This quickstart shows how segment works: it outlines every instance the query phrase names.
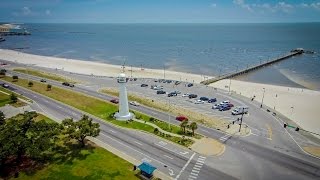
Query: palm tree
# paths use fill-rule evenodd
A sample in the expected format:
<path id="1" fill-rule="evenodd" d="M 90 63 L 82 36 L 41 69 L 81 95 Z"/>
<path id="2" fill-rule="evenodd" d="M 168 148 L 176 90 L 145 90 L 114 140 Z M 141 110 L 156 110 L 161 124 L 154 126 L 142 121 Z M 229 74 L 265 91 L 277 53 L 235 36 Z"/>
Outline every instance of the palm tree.
<path id="1" fill-rule="evenodd" d="M 196 122 L 192 122 L 189 127 L 192 131 L 193 132 L 193 136 L 194 136 L 194 132 L 197 128 L 197 123 Z"/>
<path id="2" fill-rule="evenodd" d="M 31 87 L 33 86 L 33 82 L 31 81 L 29 81 L 28 86 Z"/>
<path id="3" fill-rule="evenodd" d="M 184 133 L 187 131 L 185 131 L 188 124 L 188 120 L 185 120 L 181 122 L 183 123 L 180 124 L 180 126 Z"/>

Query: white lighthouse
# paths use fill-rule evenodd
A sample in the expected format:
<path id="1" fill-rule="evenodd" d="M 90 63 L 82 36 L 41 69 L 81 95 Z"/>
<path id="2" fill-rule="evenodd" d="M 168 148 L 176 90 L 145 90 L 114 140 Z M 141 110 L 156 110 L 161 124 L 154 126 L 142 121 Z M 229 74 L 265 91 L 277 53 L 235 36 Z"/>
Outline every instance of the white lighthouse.
<path id="1" fill-rule="evenodd" d="M 115 118 L 118 120 L 129 120 L 133 118 L 133 114 L 129 112 L 128 100 L 127 96 L 126 85 L 127 80 L 125 75 L 126 74 L 123 73 L 119 74 L 119 75 L 117 79 L 118 84 L 119 82 L 119 113 L 118 111 L 115 115 Z"/>

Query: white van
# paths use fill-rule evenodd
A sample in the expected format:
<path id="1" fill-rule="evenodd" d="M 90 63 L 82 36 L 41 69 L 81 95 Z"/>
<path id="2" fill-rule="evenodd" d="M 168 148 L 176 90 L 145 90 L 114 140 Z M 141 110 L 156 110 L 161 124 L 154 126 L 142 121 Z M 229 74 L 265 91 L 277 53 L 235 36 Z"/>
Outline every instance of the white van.
<path id="1" fill-rule="evenodd" d="M 247 114 L 248 112 L 249 107 L 247 106 L 238 106 L 240 107 L 236 107 L 231 113 L 232 115 Z"/>

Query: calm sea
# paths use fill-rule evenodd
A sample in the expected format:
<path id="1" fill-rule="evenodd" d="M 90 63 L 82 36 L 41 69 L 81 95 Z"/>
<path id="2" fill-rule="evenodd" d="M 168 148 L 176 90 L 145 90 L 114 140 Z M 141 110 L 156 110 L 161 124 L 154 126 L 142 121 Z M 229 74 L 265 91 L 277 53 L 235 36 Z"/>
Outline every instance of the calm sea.
<path id="1" fill-rule="evenodd" d="M 296 24 L 27 24 L 21 25 L 31 32 L 32 36 L 17 36 L 5 37 L 7 41 L 0 43 L 0 48 L 28 48 L 21 50 L 27 53 L 102 62 L 121 65 L 143 66 L 149 68 L 164 68 L 172 70 L 209 75 L 219 75 L 247 67 L 287 53 L 291 50 L 298 47 L 319 52 L 315 54 L 306 54 L 289 59 L 238 78 L 247 81 L 299 87 L 303 86 L 314 89 L 320 90 L 320 23 L 300 23 Z"/>

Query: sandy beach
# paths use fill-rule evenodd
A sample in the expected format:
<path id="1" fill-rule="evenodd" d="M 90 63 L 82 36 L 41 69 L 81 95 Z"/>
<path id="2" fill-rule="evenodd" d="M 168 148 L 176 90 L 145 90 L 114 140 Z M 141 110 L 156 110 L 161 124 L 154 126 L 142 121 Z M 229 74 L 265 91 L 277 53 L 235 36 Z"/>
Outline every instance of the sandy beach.
<path id="1" fill-rule="evenodd" d="M 320 113 L 319 109 L 320 105 L 320 92 L 306 89 L 296 88 L 263 84 L 232 80 L 231 86 L 231 90 L 237 93 L 250 98 L 254 96 L 256 101 L 261 102 L 263 93 L 263 88 L 265 88 L 264 100 L 264 104 L 274 109 L 293 120 L 301 127 L 309 131 L 320 133 L 320 127 L 319 118 Z M 104 76 L 117 76 L 122 70 L 121 66 L 107 64 L 95 62 L 85 61 L 70 59 L 51 57 L 42 56 L 23 53 L 17 51 L 0 49 L 0 59 L 24 64 L 31 66 L 36 66 L 57 69 L 55 68 L 75 73 Z M 204 79 L 203 76 L 195 74 L 185 73 L 166 70 L 165 73 L 165 78 L 168 79 L 186 81 L 198 83 Z M 164 78 L 164 71 L 157 69 L 143 69 L 136 67 L 132 67 L 132 73 L 133 77 L 144 78 Z M 228 90 L 225 86 L 229 86 L 229 80 L 223 80 L 216 83 L 209 85 L 218 88 Z M 131 67 L 125 67 L 125 71 L 127 75 L 131 76 Z"/>

